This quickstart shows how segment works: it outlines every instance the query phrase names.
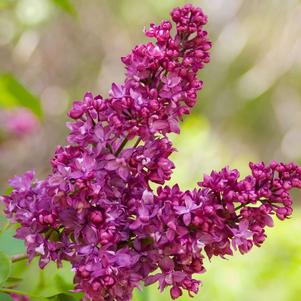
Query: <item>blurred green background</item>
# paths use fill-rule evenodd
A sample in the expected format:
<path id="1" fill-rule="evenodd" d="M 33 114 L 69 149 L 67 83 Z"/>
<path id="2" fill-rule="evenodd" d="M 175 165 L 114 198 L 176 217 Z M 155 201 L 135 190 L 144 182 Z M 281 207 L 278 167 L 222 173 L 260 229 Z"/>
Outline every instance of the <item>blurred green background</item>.
<path id="1" fill-rule="evenodd" d="M 277 160 L 301 162 L 301 0 L 199 0 L 190 2 L 203 8 L 209 18 L 208 31 L 213 42 L 212 61 L 200 74 L 206 85 L 199 95 L 198 105 L 181 126 L 181 135 L 173 138 L 178 151 L 173 157 L 177 167 L 171 182 L 179 182 L 184 189 L 193 187 L 203 174 L 227 165 L 238 168 L 243 176 L 248 173 L 248 162 Z M 7 189 L 7 179 L 28 169 L 36 168 L 39 177 L 46 176 L 50 169 L 49 161 L 57 144 L 64 144 L 67 131 L 65 125 L 66 113 L 73 99 L 81 99 L 84 92 L 88 90 L 107 96 L 111 82 L 122 82 L 124 70 L 119 58 L 128 53 L 133 46 L 146 40 L 142 31 L 143 27 L 153 21 L 157 22 L 166 17 L 171 8 L 183 4 L 187 1 L 163 0 L 0 0 L 0 74 L 10 74 L 28 93 L 26 98 L 38 116 L 42 110 L 41 127 L 33 134 L 19 139 L 0 139 L 0 182 L 1 192 Z M 201 276 L 204 285 L 195 300 L 206 301 L 234 301 L 238 300 L 251 301 L 301 301 L 301 233 L 301 210 L 297 208 L 301 201 L 301 194 L 296 193 L 295 214 L 291 220 L 276 224 L 263 247 L 243 256 L 238 255 L 228 261 L 215 259 L 212 263 L 207 263 L 208 272 Z M 42 292 L 46 297 L 70 287 L 72 276 L 69 266 L 56 273 L 53 266 L 41 273 L 34 262 L 19 287 L 35 293 Z M 23 250 L 23 243 L 13 240 L 11 231 L 0 236 L 0 249 L 15 255 Z M 0 106 L 12 99 L 24 106 L 24 99 L 7 88 L 0 78 Z M 152 286 L 142 295 L 137 293 L 134 300 L 169 300 L 169 293 L 161 294 Z M 14 267 L 14 276 L 23 275 L 25 267 L 21 265 Z M 0 295 L 0 301 L 10 300 Z M 6 106 L 0 110 L 6 111 L 10 106 Z M 181 300 L 189 300 L 185 295 Z"/>

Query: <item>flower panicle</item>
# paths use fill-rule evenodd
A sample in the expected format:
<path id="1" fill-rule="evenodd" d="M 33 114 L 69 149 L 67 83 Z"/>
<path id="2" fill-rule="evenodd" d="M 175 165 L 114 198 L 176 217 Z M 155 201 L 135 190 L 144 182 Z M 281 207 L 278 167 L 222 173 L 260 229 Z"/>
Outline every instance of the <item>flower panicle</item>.
<path id="1" fill-rule="evenodd" d="M 122 301 L 131 300 L 133 290 L 142 282 L 147 285 L 157 282 L 161 291 L 169 286 L 172 299 L 180 297 L 185 289 L 192 296 L 198 292 L 200 281 L 194 279 L 192 275 L 206 272 L 203 262 L 204 257 L 232 255 L 236 249 L 245 254 L 254 246 L 260 246 L 266 238 L 265 227 L 272 227 L 274 215 L 283 220 L 292 214 L 291 188 L 301 188 L 301 168 L 294 164 L 272 163 L 250 164 L 251 175 L 240 181 L 238 171 L 225 168 L 218 172 L 214 171 L 198 183 L 199 187 L 191 191 L 181 191 L 178 185 L 171 187 L 163 185 L 170 179 L 175 166 L 169 157 L 175 150 L 167 135 L 172 132 L 179 133 L 179 123 L 195 104 L 198 91 L 202 88 L 202 83 L 197 77 L 198 71 L 208 63 L 211 44 L 203 27 L 208 21 L 200 8 L 186 5 L 171 12 L 172 22 L 165 20 L 158 25 L 152 24 L 145 31 L 146 36 L 155 40 L 135 47 L 130 54 L 122 58 L 126 71 L 124 83 L 120 84 L 113 83 L 107 99 L 87 92 L 82 101 L 75 101 L 69 113 L 72 122 L 67 123 L 70 133 L 67 138 L 68 146 L 58 146 L 51 161 L 52 173 L 44 180 L 35 180 L 35 173 L 31 171 L 11 179 L 12 193 L 1 197 L 5 205 L 5 213 L 11 221 L 19 224 L 16 234 L 17 238 L 24 240 L 29 258 L 39 255 L 41 269 L 51 261 L 56 261 L 59 267 L 64 259 L 73 265 L 75 289 L 85 293 L 85 300 L 100 301 Z M 157 192 L 152 189 L 154 183 L 158 185 Z"/>

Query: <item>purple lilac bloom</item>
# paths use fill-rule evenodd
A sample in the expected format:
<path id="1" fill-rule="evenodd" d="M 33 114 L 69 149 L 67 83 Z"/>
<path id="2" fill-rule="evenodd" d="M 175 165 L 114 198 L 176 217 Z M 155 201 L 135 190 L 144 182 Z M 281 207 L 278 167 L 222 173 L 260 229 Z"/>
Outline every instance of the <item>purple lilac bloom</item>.
<path id="1" fill-rule="evenodd" d="M 211 44 L 203 27 L 208 20 L 201 9 L 186 5 L 171 11 L 173 24 L 165 19 L 160 25 L 151 24 L 149 29 L 145 29 L 146 36 L 155 39 L 155 43 L 150 42 L 136 46 L 130 54 L 122 58 L 126 68 L 126 78 L 122 84 L 113 84 L 108 99 L 86 93 L 83 100 L 74 102 L 69 114 L 73 120 L 67 124 L 70 130 L 67 146 L 58 146 L 51 162 L 53 171 L 46 179 L 39 181 L 34 179 L 34 172 L 30 171 L 9 181 L 13 189 L 12 194 L 1 197 L 6 206 L 5 213 L 14 222 L 20 224 L 15 237 L 24 240 L 30 260 L 39 255 L 41 269 L 50 261 L 56 261 L 59 266 L 64 259 L 73 265 L 75 290 L 85 292 L 84 300 L 101 301 L 131 301 L 133 289 L 139 288 L 142 281 L 146 286 L 157 282 L 161 291 L 169 286 L 172 299 L 180 297 L 185 289 L 191 297 L 198 292 L 200 282 L 192 276 L 206 272 L 203 262 L 204 257 L 232 255 L 236 249 L 245 254 L 254 246 L 260 246 L 266 238 L 265 227 L 273 227 L 273 216 L 282 220 L 292 215 L 292 203 L 290 192 L 291 188 L 301 188 L 301 168 L 293 163 L 287 164 L 272 162 L 267 165 L 250 163 L 251 175 L 241 180 L 238 171 L 225 168 L 218 172 L 214 171 L 198 183 L 199 187 L 191 191 L 181 191 L 178 185 L 170 187 L 163 184 L 170 179 L 174 165 L 169 157 L 175 150 L 167 135 L 171 132 L 179 133 L 179 124 L 184 114 L 188 114 L 196 101 L 197 91 L 202 88 L 202 83 L 197 77 L 197 73 L 209 60 L 209 51 Z M 153 189 L 155 182 L 158 189 Z"/>

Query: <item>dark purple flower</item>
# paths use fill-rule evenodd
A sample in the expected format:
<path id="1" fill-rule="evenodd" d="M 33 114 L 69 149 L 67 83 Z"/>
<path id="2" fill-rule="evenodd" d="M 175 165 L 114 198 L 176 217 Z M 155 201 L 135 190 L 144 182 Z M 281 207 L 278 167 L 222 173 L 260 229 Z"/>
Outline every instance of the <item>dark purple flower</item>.
<path id="1" fill-rule="evenodd" d="M 200 281 L 193 279 L 194 274 L 205 273 L 204 257 L 232 255 L 237 248 L 242 253 L 248 252 L 254 245 L 260 246 L 266 238 L 265 227 L 271 227 L 275 216 L 282 220 L 292 215 L 292 202 L 290 192 L 291 188 L 301 188 L 301 166 L 274 162 L 267 165 L 250 163 L 251 175 L 239 180 L 239 171 L 225 168 L 218 172 L 214 171 L 198 183 L 199 187 L 189 191 L 181 191 L 178 185 L 171 187 L 162 185 L 171 178 L 174 165 L 169 157 L 175 150 L 167 135 L 172 132 L 177 133 L 184 114 L 189 114 L 196 101 L 197 93 L 203 86 L 196 73 L 209 61 L 209 51 L 211 44 L 203 27 L 208 20 L 201 9 L 188 5 L 172 10 L 171 15 L 174 25 L 166 20 L 145 30 L 146 36 L 156 39 L 154 43 L 150 42 L 136 46 L 129 55 L 122 58 L 126 71 L 124 83 L 119 84 L 113 83 L 107 99 L 86 93 L 82 101 L 75 101 L 68 115 L 73 119 L 67 125 L 70 130 L 67 147 L 58 146 L 51 161 L 52 173 L 42 181 L 35 180 L 33 171 L 11 179 L 12 193 L 1 197 L 5 205 L 5 213 L 11 221 L 19 224 L 16 234 L 17 238 L 24 240 L 30 260 L 37 254 L 40 258 L 40 268 L 52 260 L 60 266 L 62 259 L 71 262 L 75 274 L 74 281 L 76 290 L 85 292 L 85 300 L 100 301 L 131 301 L 133 290 L 139 287 L 141 280 L 147 286 L 157 281 L 161 291 L 169 286 L 172 299 L 180 297 L 185 289 L 191 297 L 198 292 Z"/>

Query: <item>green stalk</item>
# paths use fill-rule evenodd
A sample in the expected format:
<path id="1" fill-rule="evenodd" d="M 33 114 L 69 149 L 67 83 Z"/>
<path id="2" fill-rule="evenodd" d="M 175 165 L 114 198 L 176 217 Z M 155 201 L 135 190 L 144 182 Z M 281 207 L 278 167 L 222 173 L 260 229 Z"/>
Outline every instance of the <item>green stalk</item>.
<path id="1" fill-rule="evenodd" d="M 122 142 L 115 154 L 116 158 L 118 156 L 125 146 L 126 145 L 128 141 L 128 137 L 126 137 Z"/>
<path id="2" fill-rule="evenodd" d="M 28 259 L 28 255 L 26 254 L 17 254 L 19 255 L 15 255 L 10 258 L 12 263 L 14 263 L 24 260 Z"/>
<path id="3" fill-rule="evenodd" d="M 15 294 L 23 296 L 25 296 L 36 299 L 40 301 L 47 301 L 48 299 L 44 297 L 32 295 L 27 293 L 27 292 L 22 291 L 8 288 L 0 288 L 0 293 L 9 294 Z"/>

